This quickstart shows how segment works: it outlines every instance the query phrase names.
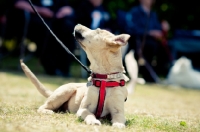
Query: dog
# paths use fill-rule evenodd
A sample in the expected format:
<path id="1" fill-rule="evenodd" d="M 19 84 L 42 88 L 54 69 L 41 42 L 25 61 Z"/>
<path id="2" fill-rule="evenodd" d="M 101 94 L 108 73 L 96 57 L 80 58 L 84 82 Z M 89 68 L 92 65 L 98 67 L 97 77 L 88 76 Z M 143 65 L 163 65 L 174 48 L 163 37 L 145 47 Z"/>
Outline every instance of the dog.
<path id="1" fill-rule="evenodd" d="M 26 65 L 21 60 L 21 66 L 26 75 L 36 87 L 41 94 L 47 98 L 46 102 L 38 108 L 37 112 L 41 113 L 52 114 L 57 110 L 61 109 L 61 108 L 68 112 L 72 113 L 76 113 L 77 116 L 83 119 L 86 124 L 91 125 L 101 125 L 101 122 L 97 118 L 95 114 L 97 110 L 98 99 L 102 97 L 99 93 L 101 88 L 97 86 L 98 84 L 102 86 L 103 84 L 110 85 L 114 83 L 120 85 L 113 87 L 105 87 L 105 93 L 104 106 L 100 115 L 100 118 L 110 114 L 112 119 L 112 126 L 120 128 L 124 128 L 126 120 L 124 114 L 124 102 L 127 97 L 128 93 L 126 88 L 123 84 L 123 79 L 126 83 L 129 79 L 124 73 L 124 68 L 122 64 L 121 46 L 127 45 L 130 35 L 126 34 L 115 35 L 105 30 L 98 29 L 92 30 L 82 25 L 79 24 L 74 27 L 74 36 L 77 41 L 86 53 L 88 58 L 90 62 L 90 68 L 92 71 L 91 77 L 88 78 L 88 83 L 71 83 L 63 85 L 58 88 L 54 91 L 51 91 L 46 88 L 42 84 Z M 106 79 L 102 79 L 102 77 L 106 77 Z"/>
<path id="2" fill-rule="evenodd" d="M 138 77 L 138 75 L 139 69 L 138 64 L 134 56 L 134 52 L 135 53 L 133 49 L 132 48 L 129 52 L 128 49 L 128 45 L 126 45 L 121 48 L 122 54 L 122 58 L 124 58 L 125 64 L 127 71 L 128 75 L 130 76 L 130 80 L 127 85 L 128 94 L 133 94 L 134 90 L 136 86 L 136 84 L 140 84 L 143 85 L 147 82 L 143 79 L 145 78 Z"/>
<path id="3" fill-rule="evenodd" d="M 129 94 L 132 94 L 134 91 L 134 89 L 137 83 L 140 84 L 144 84 L 146 83 L 144 79 L 143 78 L 139 78 L 138 75 L 138 65 L 136 60 L 134 56 L 134 50 L 130 50 L 125 56 L 125 63 L 127 70 L 128 73 L 130 77 L 130 80 L 128 84 L 127 85 L 127 89 Z"/>
<path id="4" fill-rule="evenodd" d="M 193 69 L 192 64 L 190 59 L 189 61 L 189 59 L 185 57 L 182 57 L 178 59 L 175 63 L 170 70 L 167 77 L 167 83 L 173 85 L 175 85 L 188 88 L 195 88 L 200 89 L 200 73 L 197 71 Z"/>

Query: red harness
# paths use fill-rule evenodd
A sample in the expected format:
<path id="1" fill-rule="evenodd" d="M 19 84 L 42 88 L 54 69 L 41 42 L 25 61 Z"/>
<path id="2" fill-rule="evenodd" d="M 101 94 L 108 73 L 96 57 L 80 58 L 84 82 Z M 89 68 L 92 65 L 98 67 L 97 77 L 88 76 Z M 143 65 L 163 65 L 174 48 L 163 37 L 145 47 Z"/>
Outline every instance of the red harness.
<path id="1" fill-rule="evenodd" d="M 99 92 L 99 96 L 98 103 L 95 115 L 97 117 L 95 118 L 100 118 L 103 111 L 104 104 L 106 92 L 106 88 L 111 88 L 119 86 L 125 86 L 125 80 L 120 80 L 119 82 L 115 81 L 111 81 L 99 80 L 95 80 L 93 79 L 92 81 L 93 85 L 100 88 Z M 94 74 L 93 72 L 92 77 L 96 79 L 96 78 L 101 79 L 106 79 L 108 78 L 107 76 L 109 75 L 98 74 Z M 114 74 L 116 74 L 115 72 Z"/>

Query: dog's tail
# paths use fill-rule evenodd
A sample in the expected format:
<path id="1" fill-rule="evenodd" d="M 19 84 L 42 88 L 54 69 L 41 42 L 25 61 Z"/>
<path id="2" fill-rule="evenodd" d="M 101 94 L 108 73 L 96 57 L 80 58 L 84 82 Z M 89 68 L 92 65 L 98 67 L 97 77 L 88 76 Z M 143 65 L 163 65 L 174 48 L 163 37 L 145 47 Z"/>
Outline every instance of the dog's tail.
<path id="1" fill-rule="evenodd" d="M 45 87 L 37 78 L 31 71 L 23 62 L 23 60 L 20 60 L 21 66 L 23 70 L 26 75 L 36 87 L 41 94 L 46 97 L 49 97 L 52 93 L 53 92 L 49 90 L 45 88 Z"/>

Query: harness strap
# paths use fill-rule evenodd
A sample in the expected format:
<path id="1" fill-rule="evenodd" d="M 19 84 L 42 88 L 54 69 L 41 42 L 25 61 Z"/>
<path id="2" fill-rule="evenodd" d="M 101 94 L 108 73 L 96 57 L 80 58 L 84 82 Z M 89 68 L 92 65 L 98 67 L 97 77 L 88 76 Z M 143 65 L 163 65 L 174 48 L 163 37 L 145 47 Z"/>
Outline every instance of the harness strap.
<path id="1" fill-rule="evenodd" d="M 101 115 L 103 110 L 105 98 L 106 92 L 105 88 L 106 90 L 106 81 L 102 80 L 104 81 L 101 81 L 101 86 L 99 92 L 99 96 L 98 103 L 95 116 L 97 117 L 95 118 L 100 118 Z"/>
<path id="2" fill-rule="evenodd" d="M 125 80 L 122 79 L 122 80 L 119 81 L 121 82 L 111 81 L 106 82 L 106 86 L 104 87 L 114 87 L 121 86 L 125 86 Z M 105 81 L 103 80 L 92 80 L 93 85 L 97 87 L 100 87 L 102 83 L 102 81 Z"/>
<path id="3" fill-rule="evenodd" d="M 120 86 L 124 86 L 125 84 L 125 80 L 120 80 L 120 82 L 112 81 L 108 81 L 108 82 L 104 80 L 92 80 L 94 86 L 99 87 L 100 87 L 99 94 L 98 104 L 97 107 L 95 115 L 97 119 L 100 118 L 103 111 L 104 104 L 106 93 L 106 87 L 111 87 L 109 88 Z"/>

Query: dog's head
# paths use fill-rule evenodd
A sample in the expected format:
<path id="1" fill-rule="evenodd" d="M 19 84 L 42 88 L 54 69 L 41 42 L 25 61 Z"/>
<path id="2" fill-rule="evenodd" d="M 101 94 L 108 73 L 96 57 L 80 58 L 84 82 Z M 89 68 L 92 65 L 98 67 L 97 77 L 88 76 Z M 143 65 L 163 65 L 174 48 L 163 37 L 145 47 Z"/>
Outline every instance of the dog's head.
<path id="1" fill-rule="evenodd" d="M 190 70 L 192 67 L 191 59 L 190 61 L 189 59 L 185 57 L 182 57 L 176 61 L 174 65 L 174 71 L 177 72 L 184 72 Z"/>
<path id="2" fill-rule="evenodd" d="M 91 64 L 90 68 L 95 72 L 99 73 L 100 72 L 105 74 L 106 73 L 117 72 L 121 72 L 124 70 L 122 64 L 121 46 L 123 46 L 127 44 L 130 37 L 131 36 L 127 34 L 115 35 L 105 30 L 98 29 L 94 30 L 92 30 L 86 27 L 79 24 L 77 26 L 76 24 L 74 31 L 74 35 L 76 39 L 79 43 L 83 49 L 84 49 Z"/>

